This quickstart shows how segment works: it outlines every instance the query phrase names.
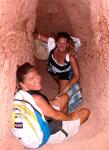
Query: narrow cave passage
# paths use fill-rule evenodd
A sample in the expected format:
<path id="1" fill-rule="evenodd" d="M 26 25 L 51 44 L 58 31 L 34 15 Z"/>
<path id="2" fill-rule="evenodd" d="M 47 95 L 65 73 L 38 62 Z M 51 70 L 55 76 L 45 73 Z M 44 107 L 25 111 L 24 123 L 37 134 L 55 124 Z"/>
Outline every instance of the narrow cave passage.
<path id="1" fill-rule="evenodd" d="M 91 43 L 87 41 L 91 41 L 92 39 L 93 33 L 91 27 L 90 13 L 89 4 L 88 2 L 84 3 L 81 1 L 79 1 L 79 3 L 74 1 L 72 2 L 66 3 L 66 1 L 63 1 L 61 2 L 58 0 L 52 3 L 51 4 L 49 0 L 42 1 L 44 0 L 42 0 L 38 2 L 37 9 L 37 14 L 36 25 L 37 29 L 42 35 L 51 36 L 55 37 L 56 34 L 61 31 L 64 31 L 76 37 L 78 37 L 80 38 L 82 42 L 82 46 L 79 52 L 78 53 L 78 58 L 80 62 L 80 67 L 82 67 L 82 63 L 85 63 L 83 60 L 82 56 L 84 56 L 85 50 L 87 54 L 87 50 L 86 50 L 90 45 Z M 83 70 L 82 68 L 81 70 Z"/>
<path id="2" fill-rule="evenodd" d="M 84 101 L 84 105 L 91 109 L 91 114 L 90 118 L 87 123 L 82 126 L 79 133 L 74 137 L 64 143 L 60 143 L 52 146 L 53 150 L 60 149 L 64 150 L 73 148 L 77 150 L 93 150 L 108 150 L 109 148 L 108 144 L 109 138 L 108 139 L 109 128 L 108 124 L 109 114 L 109 101 L 108 103 L 109 95 L 109 49 L 108 51 L 109 43 L 109 31 L 108 27 L 109 23 L 109 13 L 108 15 L 109 7 L 109 2 L 102 0 L 87 0 L 89 1 L 81 0 L 62 0 L 55 0 L 52 4 L 50 0 L 30 0 L 22 0 L 19 4 L 18 0 L 14 1 L 6 0 L 0 0 L 0 27 L 0 38 L 1 36 L 0 45 L 0 77 L 1 81 L 0 92 L 0 118 L 1 122 L 0 127 L 0 148 L 4 150 L 20 150 L 24 149 L 20 143 L 12 137 L 10 132 L 11 124 L 11 120 L 10 113 L 12 101 L 14 95 L 16 83 L 16 79 L 15 74 L 17 66 L 18 65 L 28 61 L 35 64 L 40 70 L 40 72 L 44 77 L 46 73 L 46 66 L 44 61 L 34 59 L 32 51 L 34 47 L 34 43 L 33 38 L 31 32 L 36 23 L 37 30 L 41 33 L 48 36 L 55 36 L 56 33 L 60 31 L 65 31 L 81 39 L 82 45 L 78 52 L 78 60 L 81 72 L 81 84 L 83 91 Z M 49 79 L 49 87 L 46 83 L 46 78 L 44 78 L 43 84 L 45 85 L 43 90 L 46 91 L 46 89 L 50 88 L 50 94 L 47 91 L 47 95 L 51 98 L 57 88 L 55 82 L 53 87 Z M 47 150 L 51 149 L 51 145 L 46 145 L 40 149 Z"/>

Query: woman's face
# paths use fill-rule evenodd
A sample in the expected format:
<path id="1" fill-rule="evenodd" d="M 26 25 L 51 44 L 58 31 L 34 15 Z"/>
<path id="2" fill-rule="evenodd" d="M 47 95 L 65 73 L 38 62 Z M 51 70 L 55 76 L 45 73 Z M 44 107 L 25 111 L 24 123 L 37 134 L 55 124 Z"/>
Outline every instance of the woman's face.
<path id="1" fill-rule="evenodd" d="M 68 45 L 69 44 L 67 40 L 68 39 L 63 38 L 59 38 L 57 42 L 57 47 L 60 52 L 65 53 Z"/>
<path id="2" fill-rule="evenodd" d="M 21 86 L 25 91 L 30 90 L 40 90 L 42 88 L 41 83 L 41 77 L 40 76 L 35 69 L 33 69 L 25 75 L 23 83 L 21 82 L 20 84 Z"/>

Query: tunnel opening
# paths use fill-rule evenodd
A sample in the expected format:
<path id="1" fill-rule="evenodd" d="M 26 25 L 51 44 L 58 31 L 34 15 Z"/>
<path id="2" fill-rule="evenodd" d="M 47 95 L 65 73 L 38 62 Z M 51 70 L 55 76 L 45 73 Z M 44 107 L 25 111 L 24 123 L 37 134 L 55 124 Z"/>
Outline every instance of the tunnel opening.
<path id="1" fill-rule="evenodd" d="M 7 0 L 3 1 L 1 0 L 1 9 L 0 13 L 1 23 L 0 22 L 1 27 L 0 34 L 1 38 L 0 45 L 0 73 L 1 82 L 0 93 L 0 97 L 1 101 L 0 112 L 1 125 L 0 126 L 1 130 L 0 135 L 0 148 L 5 150 L 10 149 L 22 150 L 24 149 L 20 143 L 13 138 L 10 132 L 11 126 L 11 120 L 10 116 L 11 106 L 16 84 L 16 79 L 15 74 L 17 66 L 18 65 L 28 61 L 34 64 L 35 63 L 37 68 L 39 67 L 41 75 L 45 76 L 46 72 L 46 66 L 45 61 L 37 60 L 33 58 L 32 50 L 34 47 L 34 43 L 33 38 L 31 32 L 36 24 L 37 29 L 39 32 L 48 36 L 55 36 L 56 33 L 60 31 L 65 31 L 81 39 L 82 45 L 78 52 L 78 60 L 81 72 L 81 84 L 83 91 L 84 101 L 85 101 L 83 106 L 90 108 L 91 114 L 89 121 L 81 127 L 80 132 L 74 137 L 70 139 L 64 143 L 60 143 L 51 147 L 54 149 L 70 149 L 71 145 L 72 147 L 78 150 L 82 148 L 85 150 L 89 149 L 97 150 L 95 149 L 107 150 L 109 149 L 108 142 L 108 130 L 109 132 L 108 121 L 109 117 L 108 114 L 109 110 L 108 109 L 109 104 L 108 100 L 109 96 L 109 60 L 108 62 L 109 54 L 109 49 L 108 51 L 109 43 L 109 31 L 108 27 L 109 23 L 108 17 L 109 3 L 106 1 L 101 0 L 98 2 L 95 0 L 84 1 L 84 0 L 73 1 L 69 0 L 57 0 L 51 3 L 49 0 L 41 1 L 33 0 L 32 1 L 26 0 L 27 1 L 22 0 L 20 4 L 18 1 L 14 1 Z M 48 75 L 49 82 L 50 92 L 48 90 L 47 93 L 48 97 L 52 97 L 52 93 L 54 96 L 57 89 L 57 85 L 52 81 L 53 85 L 51 84 L 51 80 Z M 48 83 L 46 81 L 46 77 L 43 81 L 44 87 L 43 91 L 45 92 L 48 87 Z M 50 149 L 50 145 L 47 145 L 41 149 Z M 42 70 L 40 69 L 42 65 Z"/>
<path id="2" fill-rule="evenodd" d="M 55 37 L 58 32 L 63 31 L 64 31 L 76 37 L 79 37 L 81 41 L 82 45 L 79 51 L 78 52 L 78 59 L 80 63 L 80 67 L 86 63 L 87 63 L 87 56 L 88 54 L 87 49 L 91 48 L 90 47 L 93 35 L 93 32 L 91 28 L 90 13 L 89 2 L 85 2 L 79 1 L 79 3 L 74 1 L 67 3 L 65 2 L 67 1 L 60 2 L 62 1 L 58 0 L 52 3 L 49 3 L 49 0 L 45 0 L 45 1 L 42 0 L 38 2 L 37 9 L 36 13 L 37 13 L 36 27 L 39 32 L 43 35 L 54 37 Z M 82 68 L 81 70 L 81 75 L 83 75 Z M 83 60 L 84 57 L 84 62 Z M 80 23 L 81 21 L 81 25 Z M 85 57 L 84 55 L 85 53 Z"/>

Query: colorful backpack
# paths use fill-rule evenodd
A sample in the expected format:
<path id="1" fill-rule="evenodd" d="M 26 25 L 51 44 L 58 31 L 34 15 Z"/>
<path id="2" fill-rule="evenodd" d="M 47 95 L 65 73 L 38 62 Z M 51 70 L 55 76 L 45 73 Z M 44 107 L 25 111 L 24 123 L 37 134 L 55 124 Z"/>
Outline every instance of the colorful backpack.
<path id="1" fill-rule="evenodd" d="M 49 138 L 51 133 L 50 134 L 50 129 L 41 110 L 40 109 L 35 103 L 32 96 L 28 93 L 22 90 L 21 90 L 16 93 L 15 98 L 13 101 L 12 116 L 12 132 L 15 137 L 21 141 L 26 148 L 37 148 L 43 145 L 47 142 Z"/>

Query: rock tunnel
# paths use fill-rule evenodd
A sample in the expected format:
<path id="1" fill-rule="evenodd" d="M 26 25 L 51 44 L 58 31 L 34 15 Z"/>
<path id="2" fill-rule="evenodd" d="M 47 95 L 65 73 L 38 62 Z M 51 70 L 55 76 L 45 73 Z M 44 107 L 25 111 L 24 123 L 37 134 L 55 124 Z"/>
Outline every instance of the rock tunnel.
<path id="1" fill-rule="evenodd" d="M 9 0 L 0 0 L 0 81 L 1 79 L 0 93 L 0 149 L 5 150 L 24 150 L 23 146 L 17 140 L 13 138 L 10 131 L 11 127 L 11 107 L 16 85 L 16 79 L 15 74 L 17 66 L 27 61 L 28 61 L 34 64 L 35 63 L 37 67 L 43 68 L 43 71 L 40 69 L 42 76 L 47 76 L 45 62 L 40 60 L 36 60 L 33 56 L 32 50 L 34 46 L 34 41 L 31 32 L 35 25 L 38 30 L 41 33 L 48 36 L 53 36 L 59 31 L 65 31 L 72 35 L 81 39 L 82 45 L 78 52 L 78 60 L 80 68 L 81 74 L 81 84 L 83 91 L 84 102 L 83 106 L 87 107 L 91 110 L 91 114 L 89 119 L 80 129 L 79 133 L 73 137 L 68 140 L 64 142 L 52 145 L 45 145 L 45 146 L 40 149 L 45 150 L 50 150 L 52 146 L 52 150 L 69 150 L 73 149 L 80 150 L 109 150 L 109 127 L 108 123 L 109 117 L 109 101 L 109 57 L 109 0 L 86 0 L 56 0 L 51 2 L 50 0 L 23 0 L 19 1 Z M 51 79 L 46 77 L 47 79 L 44 78 L 44 92 L 48 88 L 51 90 L 47 93 L 48 97 L 51 97 L 57 87 L 55 83 L 51 84 Z M 49 87 L 45 80 L 49 79 Z"/>

